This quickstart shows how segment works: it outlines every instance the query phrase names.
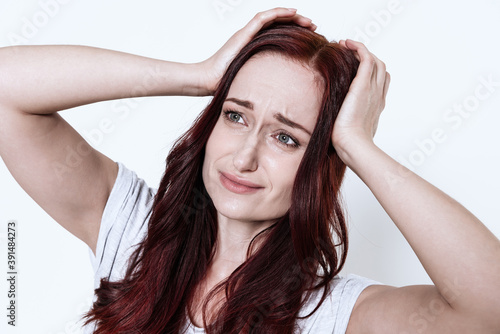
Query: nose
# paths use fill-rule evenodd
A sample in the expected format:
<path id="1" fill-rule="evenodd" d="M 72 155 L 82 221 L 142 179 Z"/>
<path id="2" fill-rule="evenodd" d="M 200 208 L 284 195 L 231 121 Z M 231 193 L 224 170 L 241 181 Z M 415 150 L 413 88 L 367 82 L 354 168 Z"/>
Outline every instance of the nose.
<path id="1" fill-rule="evenodd" d="M 233 163 L 236 169 L 240 172 L 244 172 L 255 171 L 258 167 L 258 140 L 257 136 L 251 135 L 241 139 L 241 142 L 238 147 L 234 154 L 233 159 Z"/>

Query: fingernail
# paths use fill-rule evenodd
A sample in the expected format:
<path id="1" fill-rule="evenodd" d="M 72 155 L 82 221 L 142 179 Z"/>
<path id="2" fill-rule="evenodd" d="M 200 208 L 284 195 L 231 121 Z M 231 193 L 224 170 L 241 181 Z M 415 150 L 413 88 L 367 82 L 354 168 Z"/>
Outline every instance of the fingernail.
<path id="1" fill-rule="evenodd" d="M 298 9 L 292 8 L 288 8 L 289 11 L 296 12 L 297 10 Z"/>

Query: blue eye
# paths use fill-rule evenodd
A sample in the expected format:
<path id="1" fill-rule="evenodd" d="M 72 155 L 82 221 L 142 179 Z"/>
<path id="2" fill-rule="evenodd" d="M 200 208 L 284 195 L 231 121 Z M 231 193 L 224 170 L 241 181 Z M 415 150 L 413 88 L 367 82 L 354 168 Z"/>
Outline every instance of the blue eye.
<path id="1" fill-rule="evenodd" d="M 280 134 L 278 137 L 280 141 L 286 144 L 292 139 L 287 135 L 285 134 Z"/>
<path id="2" fill-rule="evenodd" d="M 242 123 L 239 121 L 242 121 L 242 117 L 239 113 L 232 111 L 224 111 L 224 117 L 230 121 L 236 123 Z"/>
<path id="3" fill-rule="evenodd" d="M 285 145 L 289 147 L 298 147 L 299 145 L 296 140 L 295 140 L 289 135 L 286 133 L 282 132 L 278 134 L 277 138 L 280 144 Z"/>

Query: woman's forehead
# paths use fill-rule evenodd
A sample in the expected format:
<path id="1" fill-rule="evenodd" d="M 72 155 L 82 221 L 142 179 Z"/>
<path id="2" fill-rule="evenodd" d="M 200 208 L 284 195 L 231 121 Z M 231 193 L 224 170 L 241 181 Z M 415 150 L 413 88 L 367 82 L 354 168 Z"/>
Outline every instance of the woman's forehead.
<path id="1" fill-rule="evenodd" d="M 275 53 L 263 53 L 250 58 L 242 67 L 234 79 L 228 93 L 228 97 L 250 102 L 256 110 L 265 110 L 283 113 L 287 117 L 305 122 L 313 127 L 320 109 L 323 95 L 323 87 L 317 78 L 318 74 L 307 65 Z"/>

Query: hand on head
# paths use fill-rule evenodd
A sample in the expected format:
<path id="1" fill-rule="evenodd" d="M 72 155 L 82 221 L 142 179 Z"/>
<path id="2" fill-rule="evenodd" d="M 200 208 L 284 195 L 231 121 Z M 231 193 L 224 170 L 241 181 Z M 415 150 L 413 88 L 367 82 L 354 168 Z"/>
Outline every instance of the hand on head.
<path id="1" fill-rule="evenodd" d="M 385 106 L 385 101 L 390 82 L 390 76 L 386 69 L 386 65 L 365 47 L 362 43 L 348 39 L 339 41 L 340 45 L 354 51 L 356 57 L 360 62 L 356 76 L 351 84 L 348 94 L 344 100 L 338 116 L 335 123 L 332 135 L 332 143 L 341 157 L 350 150 L 354 149 L 354 146 L 360 144 L 373 143 L 373 138 L 376 132 L 380 115 Z"/>
<path id="2" fill-rule="evenodd" d="M 207 90 L 207 95 L 212 95 L 216 88 L 228 65 L 238 52 L 262 29 L 276 22 L 293 22 L 299 25 L 310 29 L 314 31 L 316 27 L 310 19 L 298 14 L 296 9 L 282 8 L 280 7 L 257 13 L 243 28 L 238 31 L 211 57 L 201 63 L 202 80 Z"/>

